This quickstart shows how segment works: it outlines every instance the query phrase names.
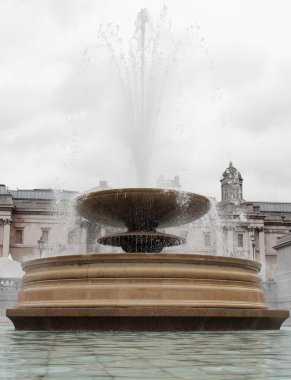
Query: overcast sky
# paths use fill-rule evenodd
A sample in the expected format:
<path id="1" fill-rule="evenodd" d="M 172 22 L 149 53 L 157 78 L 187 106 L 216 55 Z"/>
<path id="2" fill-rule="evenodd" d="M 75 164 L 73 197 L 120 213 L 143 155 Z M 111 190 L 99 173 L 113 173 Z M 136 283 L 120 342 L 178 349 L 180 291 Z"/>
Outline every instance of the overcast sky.
<path id="1" fill-rule="evenodd" d="M 95 187 L 100 180 L 108 180 L 112 187 L 135 186 L 134 164 L 127 139 L 128 132 L 122 122 L 122 96 L 118 89 L 119 84 L 118 75 L 104 51 L 96 49 L 96 35 L 100 24 L 118 23 L 121 37 L 126 41 L 134 32 L 136 15 L 141 8 L 147 7 L 155 23 L 165 3 L 174 38 L 189 38 L 185 48 L 181 50 L 169 82 L 155 133 L 151 165 L 151 183 L 161 174 L 168 178 L 179 175 L 184 189 L 220 198 L 220 177 L 231 159 L 244 178 L 244 196 L 245 200 L 291 202 L 291 21 L 291 1 L 277 0 L 184 1 L 180 0 L 159 1 L 121 0 L 0 0 L 0 96 L 1 101 L 0 120 L 0 182 L 12 188 L 58 188 L 82 191 Z M 187 27 L 194 32 L 189 37 Z"/>

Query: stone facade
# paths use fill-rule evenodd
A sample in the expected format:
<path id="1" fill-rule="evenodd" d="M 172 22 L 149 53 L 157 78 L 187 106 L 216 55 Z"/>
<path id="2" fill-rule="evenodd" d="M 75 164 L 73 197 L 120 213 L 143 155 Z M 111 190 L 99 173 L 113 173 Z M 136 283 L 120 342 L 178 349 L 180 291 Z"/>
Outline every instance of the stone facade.
<path id="1" fill-rule="evenodd" d="M 90 223 L 75 214 L 73 203 L 79 193 L 71 191 L 57 191 L 50 189 L 18 190 L 10 190 L 4 185 L 0 185 L 0 257 L 10 257 L 15 261 L 23 262 L 33 258 L 50 256 L 96 252 L 100 251 L 100 245 L 96 243 L 96 238 L 105 234 L 105 230 L 101 226 Z M 97 191 L 108 188 L 108 183 L 105 181 L 100 181 L 99 186 L 93 189 Z M 43 242 L 42 246 L 38 245 L 41 240 Z"/>
<path id="2" fill-rule="evenodd" d="M 217 205 L 217 210 L 220 222 L 220 230 L 223 237 L 223 255 L 251 258 L 261 262 L 262 266 L 261 274 L 264 280 L 274 280 L 277 263 L 277 254 L 274 248 L 276 241 L 290 231 L 291 227 L 291 203 L 255 202 L 245 201 L 243 198 L 242 176 L 231 163 L 223 174 L 221 182 L 222 200 Z"/>
<path id="3" fill-rule="evenodd" d="M 276 297 L 276 308 L 283 309 L 287 309 L 291 312 L 291 233 L 289 233 L 277 240 L 276 244 L 274 247 L 277 253 L 277 271 L 275 280 L 276 288 L 275 287 Z M 291 318 L 288 319 L 287 324 L 291 325 Z"/>
<path id="4" fill-rule="evenodd" d="M 61 254 L 71 247 L 65 234 L 67 229 L 74 229 L 76 222 L 69 223 L 72 216 L 71 200 L 78 194 L 74 192 L 56 192 L 50 189 L 24 190 L 9 190 L 3 185 L 1 185 L 0 200 L 0 256 L 7 257 L 10 255 L 15 260 L 22 262 L 32 258 L 39 257 L 41 253 L 37 242 L 42 238 L 44 242 L 43 250 L 43 254 L 50 255 L 54 255 Z M 78 241 L 84 249 L 86 237 L 82 235 L 84 228 L 80 222 L 78 228 L 79 237 Z"/>
<path id="5" fill-rule="evenodd" d="M 221 181 L 221 190 L 222 198 L 220 202 L 211 199 L 212 207 L 207 216 L 191 224 L 166 230 L 187 238 L 187 245 L 178 247 L 180 252 L 194 252 L 205 254 L 239 257 L 254 259 L 261 262 L 263 266 L 261 274 L 264 280 L 270 281 L 274 280 L 277 261 L 277 252 L 273 247 L 279 239 L 291 230 L 291 203 L 255 202 L 246 201 L 243 197 L 243 178 L 231 162 L 224 172 Z M 11 255 L 13 259 L 23 262 L 29 259 L 44 256 L 85 253 L 90 252 L 115 252 L 119 250 L 105 246 L 101 246 L 96 242 L 97 238 L 105 234 L 104 227 L 90 223 L 75 215 L 73 208 L 73 200 L 78 194 L 77 192 L 63 191 L 56 191 L 49 189 L 23 190 L 9 190 L 5 185 L 0 185 L 0 257 L 7 257 Z M 176 176 L 173 180 L 166 180 L 160 176 L 158 186 L 163 187 L 180 188 L 180 177 Z M 103 180 L 95 190 L 108 188 L 107 182 Z M 44 245 L 41 251 L 38 243 L 40 239 L 44 241 Z M 166 251 L 178 251 L 175 247 Z"/>
<path id="6" fill-rule="evenodd" d="M 191 252 L 196 251 L 196 253 L 247 258 L 259 261 L 262 265 L 261 275 L 264 281 L 268 281 L 270 285 L 275 277 L 277 262 L 277 251 L 273 248 L 278 239 L 291 231 L 291 203 L 259 202 L 253 202 L 244 200 L 243 195 L 243 179 L 241 175 L 230 161 L 229 167 L 224 171 L 221 181 L 221 201 L 217 202 L 215 198 L 211 199 L 212 203 L 212 207 L 207 216 L 189 225 L 171 229 L 171 233 L 187 237 L 187 245 L 179 247 L 179 251 L 186 252 Z M 167 250 L 175 251 L 175 247 Z"/>
<path id="7" fill-rule="evenodd" d="M 174 179 L 165 179 L 163 175 L 162 175 L 158 178 L 157 182 L 157 186 L 158 188 L 173 189 L 181 189 L 180 180 L 179 176 L 175 176 Z"/>

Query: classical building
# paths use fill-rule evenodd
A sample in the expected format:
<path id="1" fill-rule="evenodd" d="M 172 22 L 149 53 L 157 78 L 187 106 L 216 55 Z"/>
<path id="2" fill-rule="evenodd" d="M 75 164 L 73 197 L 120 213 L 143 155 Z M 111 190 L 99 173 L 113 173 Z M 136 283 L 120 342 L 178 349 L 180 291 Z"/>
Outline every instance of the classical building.
<path id="1" fill-rule="evenodd" d="M 231 162 L 224 172 L 221 181 L 221 201 L 211 198 L 212 207 L 207 216 L 195 222 L 169 231 L 187 237 L 187 245 L 179 247 L 179 251 L 222 255 L 255 259 L 262 263 L 262 278 L 269 280 L 274 278 L 277 260 L 277 254 L 274 248 L 278 239 L 283 236 L 291 230 L 291 203 L 255 202 L 244 200 L 243 193 L 243 178 Z M 0 185 L 0 257 L 10 257 L 21 262 L 36 257 L 45 256 L 103 251 L 108 252 L 118 250 L 105 246 L 101 246 L 95 241 L 106 232 L 103 226 L 90 223 L 74 214 L 73 200 L 79 193 L 68 191 L 55 191 L 51 189 L 19 190 L 10 190 L 4 185 Z M 173 180 L 160 177 L 158 181 L 158 187 L 180 188 L 180 181 L 177 175 Z M 101 181 L 96 190 L 108 188 L 107 181 Z M 174 251 L 178 248 L 172 247 L 168 251 Z"/>
<path id="2" fill-rule="evenodd" d="M 247 201 L 243 199 L 243 180 L 241 174 L 233 166 L 231 162 L 223 174 L 221 181 L 221 192 L 222 196 L 221 201 L 217 205 L 218 214 L 220 218 L 220 225 L 223 242 L 223 254 L 233 256 L 247 257 L 262 262 L 262 277 L 265 279 L 274 279 L 277 262 L 277 254 L 274 248 L 278 239 L 291 231 L 291 203 L 265 202 L 257 202 Z"/>
<path id="3" fill-rule="evenodd" d="M 157 181 L 157 186 L 158 188 L 173 189 L 181 189 L 180 180 L 179 176 L 175 176 L 174 179 L 165 179 L 163 175 L 159 176 L 159 177 Z"/>
<path id="4" fill-rule="evenodd" d="M 261 262 L 262 266 L 261 275 L 264 280 L 274 280 L 277 263 L 277 254 L 274 248 L 278 239 L 291 231 L 291 203 L 265 202 L 248 201 L 243 198 L 243 179 L 239 171 L 230 162 L 228 168 L 223 172 L 221 181 L 221 202 L 211 197 L 212 207 L 207 216 L 193 223 L 177 228 L 172 228 L 170 232 L 187 237 L 187 245 L 179 247 L 179 251 L 188 252 L 193 251 L 203 254 L 216 254 L 225 256 L 242 257 L 250 259 L 254 259 Z M 174 247 L 167 251 L 176 251 Z"/>
<path id="5" fill-rule="evenodd" d="M 64 234 L 66 232 L 64 226 L 64 220 L 68 221 L 68 226 L 72 212 L 72 200 L 78 193 L 66 191 L 59 192 L 49 189 L 21 190 L 10 190 L 4 185 L 0 185 L 0 253 L 2 257 L 7 257 L 11 255 L 13 259 L 22 262 L 28 259 L 40 256 L 42 253 L 48 255 L 56 255 L 63 251 L 66 240 Z M 86 238 L 82 224 L 79 224 L 79 243 L 85 245 Z M 39 241 L 42 241 L 42 247 L 39 246 Z M 69 226 L 73 229 L 75 226 Z"/>

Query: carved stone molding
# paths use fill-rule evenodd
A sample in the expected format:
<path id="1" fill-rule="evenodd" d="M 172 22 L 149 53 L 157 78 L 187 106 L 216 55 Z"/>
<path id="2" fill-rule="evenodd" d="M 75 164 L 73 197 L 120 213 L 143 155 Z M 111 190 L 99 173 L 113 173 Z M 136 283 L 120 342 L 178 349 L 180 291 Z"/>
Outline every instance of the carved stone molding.
<path id="1" fill-rule="evenodd" d="M 232 226 L 227 225 L 229 226 L 224 226 L 221 228 L 225 231 L 233 231 L 236 229 L 234 228 L 236 227 Z"/>
<path id="2" fill-rule="evenodd" d="M 258 227 L 248 226 L 248 231 L 262 232 L 264 231 L 264 227 Z"/>

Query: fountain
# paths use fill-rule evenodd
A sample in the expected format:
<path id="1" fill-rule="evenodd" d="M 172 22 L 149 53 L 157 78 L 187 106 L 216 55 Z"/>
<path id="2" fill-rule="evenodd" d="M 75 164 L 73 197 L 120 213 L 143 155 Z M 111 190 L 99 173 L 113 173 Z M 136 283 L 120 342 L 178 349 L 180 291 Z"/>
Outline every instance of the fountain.
<path id="1" fill-rule="evenodd" d="M 156 229 L 174 226 L 187 223 L 198 218 L 206 213 L 209 209 L 209 203 L 208 199 L 200 195 L 166 190 L 144 188 L 142 189 L 132 189 L 110 190 L 99 192 L 93 192 L 87 195 L 82 196 L 77 199 L 76 208 L 80 215 L 89 220 L 115 227 L 127 227 L 129 231 L 122 233 L 116 234 L 99 238 L 98 242 L 102 244 L 114 246 L 119 246 L 126 252 L 145 252 L 150 253 L 154 252 L 158 253 L 165 247 L 173 246 L 185 243 L 186 239 L 178 236 L 157 232 Z"/>
<path id="2" fill-rule="evenodd" d="M 173 253 L 162 253 L 163 248 L 185 243 L 185 238 L 164 233 L 157 229 L 185 224 L 197 220 L 209 211 L 209 200 L 204 196 L 191 193 L 140 187 L 127 189 L 108 189 L 84 194 L 76 200 L 76 209 L 80 216 L 92 222 L 125 229 L 126 231 L 99 238 L 98 242 L 107 245 L 121 247 L 125 253 L 72 255 L 31 260 L 23 264 L 25 274 L 16 307 L 6 312 L 17 330 L 221 330 L 278 329 L 289 315 L 288 311 L 268 310 L 260 286 L 259 272 L 261 265 L 255 261 L 228 257 Z M 143 186 L 148 176 L 150 156 L 161 96 L 171 56 L 166 58 L 163 65 L 159 46 L 160 31 L 152 28 L 148 12 L 144 9 L 138 13 L 135 33 L 132 39 L 135 48 L 130 50 L 128 61 L 123 51 L 118 50 L 119 62 L 112 52 L 112 44 L 101 31 L 105 44 L 110 50 L 120 73 L 128 111 L 131 136 L 131 145 L 139 185 Z"/>
<path id="3" fill-rule="evenodd" d="M 99 238 L 100 243 L 121 247 L 126 253 L 98 254 L 53 257 L 33 260 L 22 264 L 25 274 L 16 307 L 6 312 L 17 330 L 209 330 L 279 329 L 284 320 L 289 316 L 288 311 L 267 309 L 258 273 L 261 265 L 254 261 L 228 257 L 200 255 L 196 254 L 162 253 L 164 247 L 178 245 L 185 242 L 183 238 L 158 232 L 158 228 L 184 224 L 199 218 L 209 210 L 209 199 L 200 195 L 169 190 L 143 188 L 94 191 L 83 195 L 76 199 L 76 208 L 80 215 L 91 221 L 117 227 L 126 227 L 128 231 Z"/>

